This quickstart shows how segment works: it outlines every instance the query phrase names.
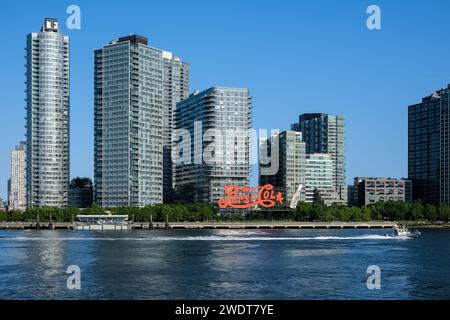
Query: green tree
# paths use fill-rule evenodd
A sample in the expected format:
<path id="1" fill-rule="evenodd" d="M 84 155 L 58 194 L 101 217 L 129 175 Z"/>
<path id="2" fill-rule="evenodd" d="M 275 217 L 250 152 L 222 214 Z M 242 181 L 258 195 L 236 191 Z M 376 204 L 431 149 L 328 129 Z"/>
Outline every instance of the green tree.
<path id="1" fill-rule="evenodd" d="M 364 207 L 362 208 L 361 209 L 361 221 L 369 221 L 373 218 L 371 216 L 371 212 L 370 208 Z"/>
<path id="2" fill-rule="evenodd" d="M 408 217 L 406 217 L 410 220 L 416 220 L 423 219 L 424 217 L 424 208 L 422 203 L 423 202 L 419 200 L 417 201 L 412 202 L 414 203 L 409 204 L 409 208 Z"/>
<path id="3" fill-rule="evenodd" d="M 349 214 L 349 219 L 346 221 L 358 221 L 358 220 L 361 216 L 361 208 L 357 207 L 350 207 L 352 208 L 348 208 L 347 211 Z"/>
<path id="4" fill-rule="evenodd" d="M 374 220 L 383 220 L 386 218 L 385 213 L 385 208 L 384 203 L 378 202 L 380 203 L 376 203 L 368 205 L 367 208 L 370 210 L 371 214 L 371 219 Z"/>
<path id="5" fill-rule="evenodd" d="M 161 205 L 161 214 L 163 217 L 164 221 L 168 219 L 168 221 L 174 221 L 174 211 L 170 205 Z"/>
<path id="6" fill-rule="evenodd" d="M 76 208 L 67 208 L 63 209 L 63 214 L 65 223 L 66 222 L 71 222 L 76 220 L 78 214 L 79 216 L 80 212 L 80 209 Z"/>
<path id="7" fill-rule="evenodd" d="M 450 217 L 450 206 L 446 204 L 442 204 L 439 206 L 438 213 L 438 219 L 441 221 L 448 222 Z"/>
<path id="8" fill-rule="evenodd" d="M 96 204 L 94 203 L 88 208 L 83 210 L 82 213 L 84 215 L 103 215 L 105 214 L 105 210 Z"/>
<path id="9" fill-rule="evenodd" d="M 425 216 L 428 220 L 432 221 L 436 221 L 438 217 L 438 213 L 436 208 L 435 206 L 431 204 L 427 204 L 425 207 Z"/>
<path id="10" fill-rule="evenodd" d="M 312 204 L 310 211 L 310 215 L 309 220 L 312 221 L 320 221 L 320 220 L 324 207 L 323 205 L 314 203 L 315 204 Z"/>
<path id="11" fill-rule="evenodd" d="M 384 216 L 389 218 L 387 219 L 392 220 L 404 220 L 406 216 L 408 210 L 406 205 L 404 202 L 400 201 L 389 201 L 384 204 Z"/>
<path id="12" fill-rule="evenodd" d="M 92 188 L 93 186 L 92 180 L 90 178 L 86 178 L 76 177 L 71 180 L 70 185 L 71 187 L 82 188 Z"/>
<path id="13" fill-rule="evenodd" d="M 301 203 L 298 203 L 296 211 L 298 220 L 303 221 L 308 221 L 310 218 L 311 205 L 307 203 L 303 202 L 299 202 Z"/>
<path id="14" fill-rule="evenodd" d="M 318 213 L 316 220 L 326 222 L 330 222 L 334 220 L 333 212 L 332 209 L 326 207 L 322 207 L 320 211 Z"/>

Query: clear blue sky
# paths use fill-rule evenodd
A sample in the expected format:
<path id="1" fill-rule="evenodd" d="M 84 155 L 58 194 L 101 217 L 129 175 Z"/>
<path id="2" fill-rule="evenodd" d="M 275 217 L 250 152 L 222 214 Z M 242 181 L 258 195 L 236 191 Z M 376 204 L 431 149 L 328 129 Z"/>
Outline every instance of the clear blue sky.
<path id="1" fill-rule="evenodd" d="M 191 90 L 207 88 L 211 86 L 237 86 L 250 88 L 254 101 L 253 122 L 254 128 L 272 128 L 287 129 L 303 112 L 323 112 L 343 115 L 346 119 L 346 151 L 347 181 L 358 175 L 403 177 L 407 175 L 407 106 L 450 82 L 450 18 L 450 2 L 445 0 L 385 1 L 374 0 L 322 1 L 282 1 L 231 0 L 169 1 L 24 1 L 0 1 L 1 40 L 0 59 L 0 106 L 1 110 L 0 167 L 0 196 L 6 199 L 6 185 L 9 174 L 10 149 L 25 137 L 24 53 L 26 35 L 39 29 L 45 17 L 59 17 L 62 32 L 71 37 L 71 176 L 93 176 L 93 50 L 120 36 L 137 33 L 148 37 L 152 46 L 173 52 L 191 64 Z M 66 8 L 71 4 L 80 5 L 82 13 L 82 30 L 65 30 Z M 382 12 L 382 31 L 371 31 L 366 28 L 366 9 L 371 4 L 380 5 Z"/>

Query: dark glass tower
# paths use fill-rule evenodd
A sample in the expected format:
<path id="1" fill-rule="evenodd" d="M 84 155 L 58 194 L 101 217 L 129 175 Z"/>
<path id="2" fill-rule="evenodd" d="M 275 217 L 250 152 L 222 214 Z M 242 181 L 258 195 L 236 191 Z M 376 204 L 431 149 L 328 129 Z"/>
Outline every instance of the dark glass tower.
<path id="1" fill-rule="evenodd" d="M 409 177 L 413 182 L 413 200 L 421 199 L 423 202 L 433 204 L 450 203 L 450 186 L 449 163 L 450 159 L 449 136 L 449 93 L 450 85 L 446 88 L 438 91 L 427 97 L 423 98 L 421 103 L 409 106 L 408 111 L 408 173 Z"/>

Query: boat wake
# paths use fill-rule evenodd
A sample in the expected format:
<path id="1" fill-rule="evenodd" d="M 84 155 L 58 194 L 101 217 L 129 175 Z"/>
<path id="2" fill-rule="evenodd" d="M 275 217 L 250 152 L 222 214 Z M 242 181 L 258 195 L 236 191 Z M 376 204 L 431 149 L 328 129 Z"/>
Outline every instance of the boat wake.
<path id="1" fill-rule="evenodd" d="M 191 236 L 177 237 L 165 236 L 143 237 L 10 237 L 0 238 L 0 241 L 163 241 L 240 241 L 238 242 L 247 241 L 328 241 L 351 240 L 408 240 L 412 238 L 408 237 L 394 237 L 382 235 L 362 235 L 360 236 L 350 236 L 346 237 L 336 236 L 295 237 L 283 237 L 261 236 L 257 237 L 241 236 Z"/>

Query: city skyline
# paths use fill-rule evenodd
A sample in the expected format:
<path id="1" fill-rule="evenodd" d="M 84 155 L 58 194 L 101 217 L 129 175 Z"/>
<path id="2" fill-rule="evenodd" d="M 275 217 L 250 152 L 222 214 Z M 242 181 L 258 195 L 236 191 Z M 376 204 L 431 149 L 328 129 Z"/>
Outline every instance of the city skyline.
<path id="1" fill-rule="evenodd" d="M 284 318 L 299 311 L 307 301 L 405 301 L 436 300 L 450 298 L 450 192 L 450 63 L 446 55 L 450 47 L 444 37 L 450 33 L 450 0 L 416 1 L 363 0 L 335 1 L 177 0 L 167 1 L 49 0 L 34 2 L 18 1 L 0 2 L 2 49 L 0 53 L 0 106 L 3 120 L 0 147 L 0 301 L 114 301 L 143 301 L 154 318 Z"/>
<path id="2" fill-rule="evenodd" d="M 355 74 L 351 73 L 346 86 L 348 91 L 342 91 L 343 85 L 329 86 L 327 91 L 320 88 L 319 74 L 311 73 L 311 69 L 300 70 L 296 61 L 286 77 L 293 79 L 292 74 L 301 71 L 305 74 L 295 85 L 285 83 L 286 92 L 299 87 L 311 74 L 313 81 L 293 97 L 279 94 L 277 71 L 269 67 L 273 78 L 258 79 L 262 73 L 257 67 L 262 65 L 260 60 L 266 57 L 260 51 L 258 56 L 248 46 L 231 54 L 216 54 L 213 60 L 218 59 L 222 66 L 214 65 L 213 72 L 205 72 L 211 69 L 211 61 L 202 62 L 206 53 L 211 54 L 204 45 L 195 50 L 190 49 L 202 43 L 195 37 L 189 37 L 190 44 L 172 32 L 168 32 L 146 20 L 126 19 L 128 24 L 111 27 L 109 22 L 103 21 L 104 26 L 98 29 L 106 31 L 87 36 L 87 32 L 92 32 L 92 25 L 99 26 L 93 19 L 93 9 L 99 6 L 80 1 L 83 17 L 82 30 L 65 30 L 65 5 L 53 6 L 48 3 L 35 8 L 28 13 L 23 12 L 19 15 L 25 19 L 14 31 L 9 29 L 11 41 L 11 52 L 2 52 L 2 61 L 12 61 L 4 66 L 5 72 L 1 80 L 5 89 L 1 96 L 8 120 L 4 127 L 11 133 L 2 140 L 0 166 L 0 195 L 6 200 L 6 182 L 9 176 L 9 153 L 17 143 L 24 139 L 23 130 L 24 121 L 23 84 L 23 61 L 24 36 L 35 29 L 47 15 L 60 18 L 63 33 L 75 39 L 71 49 L 71 59 L 73 72 L 71 90 L 72 119 L 71 176 L 93 176 L 93 167 L 85 166 L 86 162 L 93 163 L 93 129 L 91 117 L 93 113 L 92 72 L 92 50 L 106 44 L 109 40 L 128 33 L 126 29 L 133 29 L 136 33 L 148 35 L 151 43 L 177 53 L 193 66 L 191 89 L 201 89 L 216 85 L 225 85 L 249 87 L 255 100 L 254 123 L 255 128 L 268 128 L 287 129 L 300 113 L 319 112 L 343 115 L 349 123 L 346 143 L 347 149 L 347 184 L 351 183 L 352 177 L 361 175 L 407 177 L 407 140 L 406 121 L 407 107 L 428 93 L 446 85 L 445 68 L 438 72 L 433 71 L 431 79 L 427 79 L 426 74 L 420 80 L 398 88 L 390 87 L 386 90 L 379 88 L 398 80 L 394 77 L 385 84 L 377 83 L 374 88 L 369 88 L 373 82 L 369 79 L 363 90 L 355 91 L 351 84 L 360 89 L 362 84 L 355 82 Z M 351 16 L 350 22 L 341 23 L 346 32 L 354 28 L 358 40 L 366 39 L 361 43 L 375 46 L 381 39 L 392 41 L 392 25 L 397 32 L 405 29 L 399 26 L 406 18 L 396 22 L 387 16 L 382 30 L 373 33 L 365 28 L 365 4 L 350 8 L 345 5 L 341 8 L 329 2 L 329 8 L 320 7 L 325 17 L 329 17 L 333 13 Z M 387 58 L 388 51 L 375 50 L 377 55 L 381 53 L 381 61 L 373 60 L 374 56 L 369 54 L 355 64 L 360 67 L 367 62 L 368 67 L 382 63 L 393 64 L 394 60 Z M 373 123 L 373 118 L 378 119 L 385 130 L 395 132 L 395 138 L 388 141 L 383 133 L 376 131 L 357 135 L 366 126 Z M 289 3 L 289 7 L 296 8 L 293 14 L 275 7 L 275 15 L 286 14 L 290 19 L 300 15 L 300 8 L 308 12 L 313 11 L 315 4 L 300 5 Z M 332 78 L 323 78 L 322 86 L 326 86 L 343 74 L 332 68 L 343 70 L 330 62 L 340 60 L 336 58 L 327 63 Z M 381 1 L 380 6 L 387 12 L 399 19 L 400 7 Z M 279 48 L 290 49 L 300 44 L 288 42 L 286 36 L 279 40 L 270 36 L 270 41 L 275 41 Z M 270 116 L 271 110 L 281 105 L 287 105 L 285 114 L 278 117 Z M 317 32 L 326 40 L 335 32 L 319 28 L 319 32 L 312 30 L 307 39 Z M 270 44 L 261 34 L 249 41 L 258 48 L 264 43 Z M 237 15 L 238 26 L 230 31 L 239 41 L 243 39 L 236 31 L 243 22 L 243 16 Z M 22 10 L 18 4 L 3 4 L 6 8 L 4 12 Z M 114 4 L 109 8 L 113 17 L 119 10 L 120 6 Z M 405 67 L 419 51 L 408 56 L 405 63 L 400 65 L 400 69 Z M 307 61 L 316 50 L 307 50 L 302 52 Z M 426 38 L 431 35 L 433 28 L 425 28 L 422 36 Z M 263 6 L 257 14 L 268 15 L 269 8 Z M 391 156 L 386 159 L 374 156 L 383 151 Z M 413 17 L 424 4 L 414 4 Z M 230 13 L 230 9 L 224 8 L 221 23 Z M 241 9 L 246 13 L 251 7 L 245 3 Z M 365 79 L 373 74 L 369 70 L 367 75 L 360 75 Z M 379 109 L 392 112 L 388 117 Z M 330 102 L 328 96 L 334 96 L 334 106 Z M 165 9 L 160 3 L 155 11 Z M 368 105 L 353 109 L 362 102 Z M 416 68 L 412 67 L 406 74 L 413 73 Z M 225 36 L 225 45 L 231 41 Z M 255 170 L 253 170 L 253 185 L 255 180 Z M 280 32 L 283 24 L 275 29 Z M 250 61 L 250 68 L 243 66 Z M 309 102 L 309 95 L 316 96 Z M 377 99 L 369 99 L 373 93 Z M 400 53 L 395 53 L 396 58 L 400 58 Z M 359 54 L 368 52 L 360 49 Z M 320 91 L 326 94 L 317 96 Z M 426 66 L 415 67 L 420 70 Z M 15 34 L 21 34 L 18 40 Z M 361 99 L 366 96 L 367 101 Z M 432 11 L 437 15 L 441 13 Z"/>

